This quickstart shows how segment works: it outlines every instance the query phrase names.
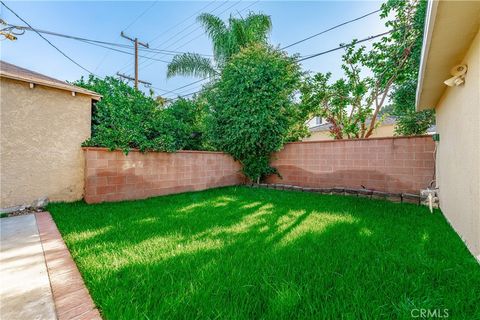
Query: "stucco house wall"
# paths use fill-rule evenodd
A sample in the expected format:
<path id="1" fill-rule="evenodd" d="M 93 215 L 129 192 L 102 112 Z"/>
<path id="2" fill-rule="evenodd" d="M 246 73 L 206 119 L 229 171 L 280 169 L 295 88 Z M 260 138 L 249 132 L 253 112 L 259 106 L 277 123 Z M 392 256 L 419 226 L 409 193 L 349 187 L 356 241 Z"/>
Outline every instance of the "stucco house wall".
<path id="1" fill-rule="evenodd" d="M 462 63 L 468 65 L 468 72 L 466 76 L 464 85 L 456 87 L 448 87 L 444 93 L 436 107 L 437 132 L 441 135 L 437 150 L 437 186 L 439 190 L 440 208 L 452 225 L 464 240 L 475 256 L 480 256 L 480 33 L 477 34 L 464 58 Z"/>
<path id="2" fill-rule="evenodd" d="M 302 141 L 320 141 L 329 140 L 333 140 L 333 138 L 329 133 L 328 131 L 319 131 L 315 132 L 311 132 L 311 135 L 308 137 L 302 139 Z"/>
<path id="3" fill-rule="evenodd" d="M 372 135 L 371 136 L 372 138 L 385 137 L 393 137 L 394 135 L 395 124 L 390 124 L 388 125 L 382 125 L 375 129 Z M 329 133 L 329 131 L 312 131 L 310 137 L 303 138 L 302 141 L 316 141 L 333 140 L 333 138 Z"/>
<path id="4" fill-rule="evenodd" d="M 437 122 L 436 127 L 439 138 L 437 145 L 436 168 L 436 185 L 439 194 L 440 208 L 446 218 L 462 239 L 475 257 L 480 261 L 480 32 L 480 1 L 462 1 L 440 0 L 428 3 L 416 98 L 416 110 L 435 109 Z M 453 76 L 452 71 L 458 64 L 465 64 L 467 68 L 463 84 L 445 83 L 446 80 Z"/>
<path id="5" fill-rule="evenodd" d="M 47 195 L 52 201 L 74 201 L 82 198 L 84 187 L 84 156 L 81 147 L 81 143 L 90 136 L 91 106 L 92 100 L 90 96 L 78 93 L 74 95 L 71 91 L 63 90 L 40 85 L 30 88 L 30 83 L 2 77 L 0 81 L 0 104 L 1 144 L 0 148 L 1 158 L 0 171 L 1 175 L 0 188 L 0 208 L 6 208 L 19 205 L 29 204 L 34 200 Z"/>

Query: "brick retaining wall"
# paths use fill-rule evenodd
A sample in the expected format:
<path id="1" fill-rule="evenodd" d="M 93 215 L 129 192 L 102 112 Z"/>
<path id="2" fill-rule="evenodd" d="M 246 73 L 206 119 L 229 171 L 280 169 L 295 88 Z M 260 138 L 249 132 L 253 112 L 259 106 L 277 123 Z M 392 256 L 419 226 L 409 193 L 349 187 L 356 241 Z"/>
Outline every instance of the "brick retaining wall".
<path id="1" fill-rule="evenodd" d="M 272 157 L 272 165 L 278 169 L 283 179 L 273 176 L 267 179 L 267 183 L 276 183 L 292 185 L 303 187 L 324 188 L 341 187 L 360 189 L 362 188 L 394 193 L 411 193 L 418 194 L 420 190 L 426 188 L 433 178 L 434 170 L 434 142 L 430 136 L 417 136 L 415 137 L 402 137 L 374 138 L 358 140 L 336 140 L 290 143 Z"/>
<path id="2" fill-rule="evenodd" d="M 155 152 L 142 153 L 138 151 L 132 151 L 127 155 L 120 151 L 109 151 L 104 148 L 84 148 L 86 164 L 85 202 L 90 203 L 96 203 L 106 201 L 116 201 L 138 199 L 161 195 L 206 189 L 216 187 L 240 184 L 245 181 L 240 172 L 241 166 L 228 155 L 220 152 L 180 151 L 175 153 Z"/>

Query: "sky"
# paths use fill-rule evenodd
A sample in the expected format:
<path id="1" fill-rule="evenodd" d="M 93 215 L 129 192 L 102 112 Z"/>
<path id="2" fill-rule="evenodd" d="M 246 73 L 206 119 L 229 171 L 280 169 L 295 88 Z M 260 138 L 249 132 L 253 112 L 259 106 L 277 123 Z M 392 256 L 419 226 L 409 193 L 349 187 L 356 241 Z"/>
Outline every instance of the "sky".
<path id="1" fill-rule="evenodd" d="M 211 43 L 195 20 L 199 13 L 208 12 L 226 19 L 229 15 L 244 16 L 249 12 L 262 13 L 271 16 L 273 28 L 270 37 L 270 44 L 283 47 L 338 24 L 378 9 L 382 5 L 380 1 L 234 1 L 210 0 L 206 1 L 47 1 L 4 1 L 7 5 L 34 28 L 91 39 L 130 45 L 129 41 L 120 36 L 121 30 L 132 38 L 137 37 L 140 41 L 149 43 L 150 48 L 186 52 L 193 52 L 212 55 Z M 0 42 L 0 55 L 2 60 L 61 80 L 74 81 L 89 74 L 63 56 L 35 33 L 28 30 L 15 41 L 4 40 Z M 134 76 L 134 60 L 133 56 L 74 40 L 44 35 L 55 45 L 82 66 L 99 76 L 115 75 L 118 71 Z M 360 39 L 386 31 L 386 27 L 377 13 L 368 17 L 286 49 L 289 54 L 307 55 L 335 48 L 341 43 L 347 43 L 354 39 Z M 144 56 L 166 61 L 162 62 L 140 57 L 139 78 L 152 83 L 156 95 L 172 98 L 199 90 L 201 82 L 182 89 L 175 89 L 200 79 L 191 77 L 166 77 L 167 63 L 173 56 L 141 52 Z M 302 62 L 302 69 L 309 72 L 332 72 L 335 79 L 343 75 L 340 68 L 342 49 Z M 21 21 L 1 5 L 0 18 L 11 24 L 24 25 Z M 122 49 L 133 53 L 133 48 Z M 149 90 L 141 86 L 142 90 Z"/>

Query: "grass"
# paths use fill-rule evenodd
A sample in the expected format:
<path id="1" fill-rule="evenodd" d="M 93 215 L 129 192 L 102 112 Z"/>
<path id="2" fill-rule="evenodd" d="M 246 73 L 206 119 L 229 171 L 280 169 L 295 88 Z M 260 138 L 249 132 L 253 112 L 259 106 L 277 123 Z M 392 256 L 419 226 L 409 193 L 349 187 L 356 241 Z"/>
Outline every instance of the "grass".
<path id="1" fill-rule="evenodd" d="M 52 204 L 48 206 L 85 280 L 94 300 L 106 319 L 253 319 L 257 318 L 268 319 L 412 319 L 412 309 L 420 308 L 442 311 L 446 308 L 451 319 L 480 319 L 480 267 L 439 211 L 432 214 L 424 207 L 358 198 L 239 187 L 229 187 L 198 192 L 160 197 L 139 201 L 90 205 L 84 203 Z"/>

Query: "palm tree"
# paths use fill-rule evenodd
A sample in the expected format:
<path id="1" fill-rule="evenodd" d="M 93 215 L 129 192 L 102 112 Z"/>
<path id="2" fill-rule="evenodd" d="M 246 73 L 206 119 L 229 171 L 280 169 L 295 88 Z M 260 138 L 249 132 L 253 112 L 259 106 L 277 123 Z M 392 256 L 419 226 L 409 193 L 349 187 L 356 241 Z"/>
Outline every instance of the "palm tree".
<path id="1" fill-rule="evenodd" d="M 213 60 L 196 53 L 185 53 L 176 55 L 172 60 L 168 66 L 167 77 L 172 77 L 176 75 L 207 77 L 217 75 L 226 63 L 227 63 L 231 56 L 240 51 L 240 49 L 250 44 L 259 42 L 266 43 L 272 25 L 269 15 L 249 13 L 246 18 L 235 18 L 231 16 L 228 20 L 228 25 L 220 18 L 214 15 L 208 13 L 204 13 L 196 18 L 203 26 L 207 35 L 211 39 L 213 46 Z"/>

